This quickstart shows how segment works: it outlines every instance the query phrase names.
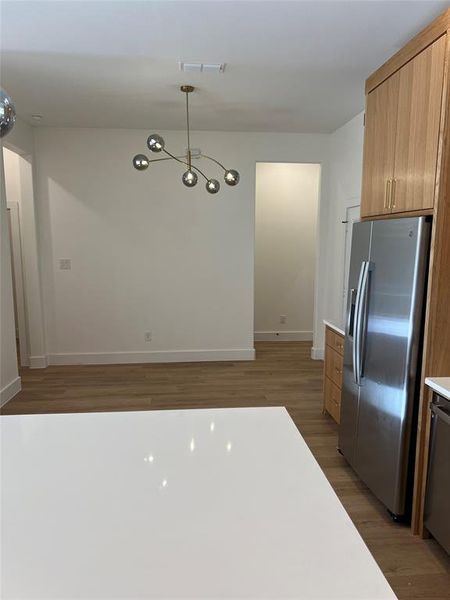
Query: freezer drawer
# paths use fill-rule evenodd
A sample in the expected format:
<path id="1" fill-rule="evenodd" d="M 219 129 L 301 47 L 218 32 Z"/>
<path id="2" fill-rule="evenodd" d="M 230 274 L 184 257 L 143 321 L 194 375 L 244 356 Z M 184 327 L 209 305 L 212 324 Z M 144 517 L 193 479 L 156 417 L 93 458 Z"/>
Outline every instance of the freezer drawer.
<path id="1" fill-rule="evenodd" d="M 435 394 L 431 407 L 431 413 L 432 417 L 431 426 L 430 451 L 425 508 L 425 526 L 450 555 L 450 432 L 450 402 Z"/>

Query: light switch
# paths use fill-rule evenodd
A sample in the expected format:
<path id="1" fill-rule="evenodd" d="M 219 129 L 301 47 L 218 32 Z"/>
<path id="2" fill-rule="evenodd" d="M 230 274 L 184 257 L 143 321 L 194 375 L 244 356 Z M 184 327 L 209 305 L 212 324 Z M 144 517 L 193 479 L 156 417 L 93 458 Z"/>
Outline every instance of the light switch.
<path id="1" fill-rule="evenodd" d="M 60 270 L 71 270 L 71 259 L 59 259 L 59 266 Z"/>

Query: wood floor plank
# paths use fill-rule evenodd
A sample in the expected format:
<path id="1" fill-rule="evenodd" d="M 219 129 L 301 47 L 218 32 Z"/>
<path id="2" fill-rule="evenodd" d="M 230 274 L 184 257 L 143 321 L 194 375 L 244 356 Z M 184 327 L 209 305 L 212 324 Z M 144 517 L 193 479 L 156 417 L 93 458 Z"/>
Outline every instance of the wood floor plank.
<path id="1" fill-rule="evenodd" d="M 331 418 L 322 414 L 322 376 L 323 364 L 310 358 L 311 345 L 306 342 L 261 342 L 256 344 L 256 360 L 251 362 L 157 364 L 125 365 L 53 366 L 41 371 L 26 369 L 21 370 L 23 391 L 3 407 L 2 414 L 77 412 L 254 406 L 285 406 L 398 597 L 402 600 L 450 600 L 450 557 L 432 540 L 423 540 L 412 536 L 408 527 L 393 522 L 384 508 L 357 477 L 337 450 L 337 426 Z"/>

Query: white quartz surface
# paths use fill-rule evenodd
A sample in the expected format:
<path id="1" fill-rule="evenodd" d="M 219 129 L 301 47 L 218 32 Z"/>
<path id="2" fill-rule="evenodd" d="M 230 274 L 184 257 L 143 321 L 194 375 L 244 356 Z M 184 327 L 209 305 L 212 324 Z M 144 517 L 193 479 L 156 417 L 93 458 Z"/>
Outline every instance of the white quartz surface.
<path id="1" fill-rule="evenodd" d="M 206 599 L 256 598 L 337 599 L 394 599 L 393 593 L 284 407 L 17 416 L 1 416 L 2 452 L 2 598 L 88 599 L 176 598 Z"/>
<path id="2" fill-rule="evenodd" d="M 343 329 L 332 322 L 328 320 L 323 320 L 324 325 L 329 327 L 339 334 L 343 336 L 345 336 L 345 332 Z"/>
<path id="3" fill-rule="evenodd" d="M 431 377 L 425 379 L 425 384 L 427 385 L 437 393 L 446 398 L 450 400 L 450 377 Z"/>

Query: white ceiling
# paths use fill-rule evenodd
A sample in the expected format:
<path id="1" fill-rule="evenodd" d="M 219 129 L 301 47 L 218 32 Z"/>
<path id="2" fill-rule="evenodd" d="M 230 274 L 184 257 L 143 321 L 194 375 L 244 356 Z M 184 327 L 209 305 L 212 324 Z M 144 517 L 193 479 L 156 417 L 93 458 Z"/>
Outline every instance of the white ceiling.
<path id="1" fill-rule="evenodd" d="M 139 1 L 15 1 L 3 0 L 1 27 L 2 66 L 1 83 L 15 101 L 18 114 L 30 121 L 33 113 L 43 114 L 42 125 L 163 129 L 184 128 L 184 99 L 177 90 L 180 83 L 191 83 L 199 88 L 191 101 L 191 125 L 193 129 L 241 131 L 331 132 L 362 110 L 364 103 L 364 79 L 433 18 L 450 5 L 449 1 L 231 1 L 159 1 L 155 0 Z M 178 69 L 179 60 L 228 64 L 224 74 L 181 73 Z"/>

